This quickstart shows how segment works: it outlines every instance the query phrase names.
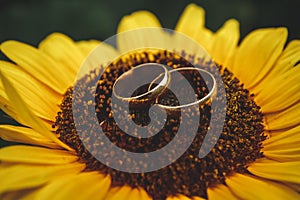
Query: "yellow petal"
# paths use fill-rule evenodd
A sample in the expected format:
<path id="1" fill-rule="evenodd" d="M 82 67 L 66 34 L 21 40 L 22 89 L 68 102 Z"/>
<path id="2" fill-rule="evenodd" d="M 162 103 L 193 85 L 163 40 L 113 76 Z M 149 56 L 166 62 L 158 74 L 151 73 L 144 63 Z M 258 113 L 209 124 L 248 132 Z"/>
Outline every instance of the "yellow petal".
<path id="1" fill-rule="evenodd" d="M 4 87 L 2 83 L 2 81 L 0 81 L 0 109 L 3 111 L 8 115 L 21 124 L 27 125 L 26 124 L 26 119 L 22 119 L 21 116 L 18 115 L 16 110 L 15 109 L 12 105 L 7 95 Z M 0 72 L 0 74 L 0 80 L 3 78 L 1 78 L 2 76 Z M 1 60 L 0 62 L 2 62 Z M 1 71 L 1 67 L 0 69 Z"/>
<path id="2" fill-rule="evenodd" d="M 121 54 L 126 53 L 133 50 L 144 48 L 153 47 L 157 47 L 157 44 L 163 44 L 165 41 L 165 35 L 169 35 L 166 33 L 164 33 L 162 29 L 158 29 L 162 27 L 161 26 L 157 18 L 151 13 L 147 11 L 139 11 L 131 14 L 122 18 L 119 24 L 118 29 L 118 33 L 126 32 L 125 33 L 117 35 L 117 47 Z M 133 30 L 138 29 L 140 30 Z"/>
<path id="3" fill-rule="evenodd" d="M 247 36 L 242 42 L 239 48 L 236 53 L 235 58 L 233 65 L 233 69 L 237 77 L 245 84 L 246 88 L 251 88 L 258 84 L 271 70 L 276 61 L 282 52 L 284 46 L 286 41 L 288 32 L 286 28 L 268 28 L 264 29 L 259 29 L 254 31 Z"/>
<path id="4" fill-rule="evenodd" d="M 191 199 L 184 195 L 180 194 L 177 194 L 179 195 L 167 197 L 167 200 L 191 200 Z"/>
<path id="5" fill-rule="evenodd" d="M 252 177 L 254 176 L 238 174 L 234 174 L 226 179 L 226 183 L 230 190 L 240 199 L 295 199 L 295 200 L 300 198 L 300 195 L 293 190 L 284 185 L 269 181 L 257 178 Z"/>
<path id="6" fill-rule="evenodd" d="M 29 75 L 21 69 L 10 63 L 4 61 L 0 61 L 0 73 L 8 79 L 14 86 L 21 97 L 26 103 L 35 115 L 39 117 L 50 121 L 55 119 L 56 114 L 59 110 L 58 104 L 60 103 L 62 97 L 56 93 L 52 91 L 46 86 Z"/>
<path id="7" fill-rule="evenodd" d="M 208 188 L 207 191 L 208 199 L 217 200 L 232 200 L 239 199 L 235 196 L 234 196 L 227 186 L 226 186 L 222 184 L 219 184 L 214 187 Z"/>
<path id="8" fill-rule="evenodd" d="M 180 199 L 178 200 L 190 200 L 192 199 L 184 195 L 179 194 L 179 195 L 176 196 Z"/>
<path id="9" fill-rule="evenodd" d="M 27 146 L 21 145 L 15 145 L 13 146 L 6 147 L 0 149 L 0 160 L 4 162 L 26 163 L 39 164 L 64 164 L 71 163 L 79 159 L 77 156 L 73 155 L 68 152 L 64 150 L 58 150 L 40 147 Z"/>
<path id="10" fill-rule="evenodd" d="M 299 65 L 300 51 L 300 40 L 292 40 L 287 46 L 284 50 L 282 54 L 276 64 L 276 69 L 282 69 L 281 73 L 293 68 L 294 67 Z"/>
<path id="11" fill-rule="evenodd" d="M 300 126 L 298 126 L 291 129 L 287 130 L 280 131 L 280 132 L 268 139 L 263 142 L 263 150 L 264 156 L 265 156 L 273 160 L 280 161 L 278 162 L 293 161 L 300 161 L 300 151 L 299 147 L 300 139 Z"/>
<path id="12" fill-rule="evenodd" d="M 160 23 L 156 17 L 151 12 L 145 11 L 138 11 L 131 14 L 132 15 L 125 16 L 122 18 L 119 24 L 117 32 L 119 32 L 118 33 L 135 29 L 139 28 L 154 27 L 161 27 Z"/>
<path id="13" fill-rule="evenodd" d="M 55 143 L 50 139 L 49 139 L 37 132 L 30 128 L 18 126 L 6 125 L 0 125 L 0 138 L 9 141 L 22 143 L 34 145 L 43 146 L 56 149 L 61 148 L 60 146 Z"/>
<path id="14" fill-rule="evenodd" d="M 278 162 L 295 161 L 300 161 L 300 149 L 299 147 L 297 148 L 292 148 L 281 150 L 264 150 L 264 155 L 269 158 L 273 160 L 280 161 Z"/>
<path id="15" fill-rule="evenodd" d="M 13 119 L 20 123 L 21 124 L 25 124 L 25 120 L 23 119 L 19 116 L 18 116 L 16 111 L 13 107 L 6 94 L 4 90 L 3 88 L 3 91 L 0 87 L 0 92 L 6 95 L 5 96 L 4 98 L 1 93 L 0 96 L 1 94 L 0 99 L 0 109 L 3 111 Z"/>
<path id="16" fill-rule="evenodd" d="M 20 66 L 23 70 L 27 72 L 32 76 L 44 83 L 58 93 L 63 94 L 66 90 L 66 88 L 70 86 L 69 83 L 73 81 L 72 77 L 68 76 L 70 75 L 66 73 L 65 67 L 58 62 L 56 62 L 44 53 L 29 45 L 20 42 L 14 41 L 7 41 L 2 43 L 0 47 L 2 52 L 9 58 Z"/>
<path id="17" fill-rule="evenodd" d="M 192 197 L 192 200 L 206 200 L 204 198 L 196 196 Z"/>
<path id="18" fill-rule="evenodd" d="M 76 44 L 79 48 L 81 52 L 82 52 L 85 57 L 89 55 L 93 49 L 94 50 L 100 43 L 100 41 L 94 40 L 90 40 L 86 41 L 82 41 L 76 42 Z"/>
<path id="19" fill-rule="evenodd" d="M 212 44 L 212 32 L 204 27 L 205 21 L 205 13 L 204 9 L 194 4 L 189 4 L 185 9 L 182 14 L 176 26 L 175 30 L 188 36 L 192 38 L 198 42 L 200 44 L 209 52 L 210 52 Z"/>
<path id="20" fill-rule="evenodd" d="M 299 172 L 300 166 L 300 161 L 294 162 L 278 162 L 274 161 L 270 162 L 264 162 L 264 159 L 261 159 L 261 161 L 258 160 L 258 161 L 251 164 L 248 168 L 248 169 L 252 174 L 265 178 L 277 181 L 282 181 L 295 183 L 299 184 L 300 182 L 300 176 Z"/>
<path id="21" fill-rule="evenodd" d="M 273 113 L 265 114 L 265 117 L 267 125 L 266 129 L 269 130 L 274 130 L 285 129 L 289 128 L 294 127 L 300 124 L 300 114 L 299 116 L 300 110 L 300 106 L 297 104 L 296 104 L 282 111 L 277 112 Z"/>
<path id="22" fill-rule="evenodd" d="M 102 42 L 96 48 L 91 51 L 82 64 L 79 71 L 78 72 L 76 78 L 76 80 L 80 80 L 80 79 L 88 74 L 93 70 L 101 70 L 101 68 L 104 68 L 109 64 L 119 57 L 120 54 L 113 47 L 106 43 Z"/>
<path id="23" fill-rule="evenodd" d="M 152 200 L 152 199 L 148 193 L 142 188 L 139 189 L 140 193 L 140 199 L 143 200 Z"/>
<path id="24" fill-rule="evenodd" d="M 130 193 L 127 198 L 131 200 L 140 200 L 141 199 L 139 190 L 136 188 L 132 188 L 131 192 Z"/>
<path id="25" fill-rule="evenodd" d="M 103 199 L 107 193 L 109 189 L 111 182 L 110 178 L 107 176 L 101 175 L 97 172 L 85 172 L 77 175 L 73 175 L 66 177 L 58 178 L 54 180 L 38 191 L 36 195 L 40 199 L 46 200 L 55 199 L 59 200 L 72 199 Z"/>
<path id="26" fill-rule="evenodd" d="M 8 167 L 0 167 L 1 171 L 0 172 L 0 177 L 1 181 L 0 188 L 0 193 L 16 190 L 20 190 L 30 188 L 36 187 L 46 183 L 51 180 L 55 179 L 61 176 L 65 176 L 69 174 L 74 174 L 79 172 L 85 168 L 85 164 L 79 164 L 73 163 L 66 165 L 47 166 L 39 165 L 15 165 Z"/>
<path id="27" fill-rule="evenodd" d="M 204 27 L 205 21 L 205 13 L 204 9 L 194 4 L 189 4 L 184 10 L 176 26 L 175 30 L 182 33 L 187 35 L 193 38 L 195 38 L 199 31 L 200 30 Z"/>
<path id="28" fill-rule="evenodd" d="M 263 90 L 264 90 L 265 86 L 269 86 L 268 85 L 279 77 L 286 76 L 286 74 L 290 74 L 289 70 L 294 69 L 295 65 L 299 66 L 300 50 L 300 40 L 294 40 L 290 42 L 289 42 L 287 46 L 284 50 L 280 56 L 272 69 L 268 74 L 261 82 L 257 87 L 253 88 L 252 91 L 254 94 L 259 93 Z M 277 87 L 273 88 L 276 89 Z"/>
<path id="29" fill-rule="evenodd" d="M 4 87 L 2 88 L 1 89 L 2 83 L 0 80 L 0 92 L 1 94 L 0 95 L 4 95 L 2 96 L 0 96 L 0 109 L 6 113 L 8 115 L 14 120 L 26 126 L 30 126 L 30 125 L 26 119 L 19 115 L 15 108 L 14 108 L 12 104 L 7 96 L 6 91 L 5 93 Z M 46 126 L 48 130 L 53 130 L 52 126 L 53 122 L 54 121 L 45 120 L 47 119 L 42 119 L 41 122 Z M 8 117 L 7 115 L 6 117 Z"/>
<path id="30" fill-rule="evenodd" d="M 10 82 L 5 76 L 2 76 L 2 82 L 4 87 L 7 92 L 7 94 L 12 103 L 12 104 L 19 113 L 18 114 L 22 116 L 23 119 L 27 119 L 28 123 L 30 124 L 32 128 L 44 136 L 52 140 L 56 143 L 62 147 L 71 151 L 74 151 L 67 145 L 58 139 L 53 133 L 48 130 L 46 126 L 42 123 L 41 124 L 41 120 L 36 117 L 28 108 L 26 104 L 21 98 L 19 94 L 18 94 L 16 90 Z"/>
<path id="31" fill-rule="evenodd" d="M 221 65 L 230 69 L 231 69 L 233 57 L 239 40 L 240 35 L 239 28 L 239 24 L 237 20 L 233 19 L 231 19 L 226 22 L 221 29 L 218 30 L 215 35 L 212 47 L 209 53 L 210 53 L 214 61 Z"/>
<path id="32" fill-rule="evenodd" d="M 130 195 L 130 193 L 133 189 L 129 186 L 123 186 L 121 187 L 117 187 L 111 188 L 108 192 L 106 197 L 104 198 L 107 200 L 127 200 L 129 195 Z"/>
<path id="33" fill-rule="evenodd" d="M 279 111 L 283 110 L 289 107 L 297 102 L 300 98 L 300 86 L 299 82 L 300 76 L 300 67 L 296 67 L 283 74 L 277 74 L 277 78 L 275 78 L 264 84 L 260 92 L 255 95 L 255 100 L 261 107 L 263 113 L 267 113 Z"/>
<path id="34" fill-rule="evenodd" d="M 54 33 L 50 35 L 44 40 L 39 44 L 39 49 L 50 57 L 54 60 L 58 62 L 63 64 L 65 72 L 64 73 L 72 78 L 73 81 L 81 64 L 85 58 L 83 54 L 73 40 L 67 36 L 63 34 L 59 33 Z M 73 82 L 68 83 L 71 85 Z"/>
<path id="35" fill-rule="evenodd" d="M 273 136 L 264 141 L 263 142 L 264 151 L 265 149 L 269 150 L 272 150 L 283 149 L 279 147 L 282 147 L 287 148 L 292 147 L 296 147 L 300 146 L 298 145 L 297 144 L 300 138 L 300 126 L 299 126 L 286 130 L 280 131 L 279 133 L 274 136 Z"/>

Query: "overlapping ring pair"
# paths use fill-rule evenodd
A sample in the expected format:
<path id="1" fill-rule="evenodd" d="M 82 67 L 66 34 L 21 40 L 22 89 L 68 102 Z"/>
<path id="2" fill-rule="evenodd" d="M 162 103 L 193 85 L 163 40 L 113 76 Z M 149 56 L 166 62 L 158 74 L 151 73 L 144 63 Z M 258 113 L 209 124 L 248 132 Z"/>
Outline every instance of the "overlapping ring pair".
<path id="1" fill-rule="evenodd" d="M 210 99 L 216 90 L 216 81 L 214 77 L 211 73 L 204 69 L 193 67 L 182 67 L 174 69 L 169 67 L 162 64 L 154 63 L 145 63 L 132 68 L 128 71 L 122 74 L 115 82 L 113 86 L 113 95 L 117 98 L 128 102 L 142 100 L 150 97 L 156 99 L 155 104 L 163 108 L 170 109 L 178 109 L 187 107 L 192 106 L 198 104 L 205 103 L 209 99 Z M 203 97 L 192 102 L 185 103 L 181 105 L 175 105 L 177 106 L 169 105 L 165 105 L 158 103 L 157 98 L 169 85 L 171 81 L 176 81 L 174 77 L 175 73 L 177 75 L 182 71 L 197 71 L 201 76 L 205 75 L 209 77 L 212 84 L 209 88 L 208 94 Z M 136 95 L 132 95 L 132 92 L 142 84 L 146 84 L 145 79 L 145 75 L 148 76 L 146 79 L 152 76 L 152 80 L 148 83 L 149 85 L 147 91 L 141 94 Z M 124 88 L 127 88 L 125 93 Z M 121 89 L 123 86 L 123 91 Z M 156 84 L 154 87 L 154 83 Z"/>

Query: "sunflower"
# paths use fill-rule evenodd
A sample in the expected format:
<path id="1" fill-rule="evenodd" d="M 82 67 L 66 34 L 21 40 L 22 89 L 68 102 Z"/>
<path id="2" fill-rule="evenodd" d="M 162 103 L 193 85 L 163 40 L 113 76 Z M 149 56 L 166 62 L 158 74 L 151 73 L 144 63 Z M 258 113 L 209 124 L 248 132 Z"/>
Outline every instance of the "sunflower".
<path id="1" fill-rule="evenodd" d="M 204 27 L 204 9 L 190 3 L 185 9 L 174 30 L 188 36 L 205 48 L 219 68 L 225 85 L 227 102 L 226 118 L 223 131 L 217 143 L 208 155 L 201 159 L 197 157 L 199 141 L 194 141 L 189 150 L 175 162 L 159 170 L 145 173 L 126 173 L 109 168 L 95 159 L 83 145 L 76 133 L 71 112 L 73 83 L 82 62 L 87 56 L 100 42 L 95 40 L 75 42 L 65 35 L 58 33 L 51 34 L 36 48 L 17 41 L 7 41 L 1 44 L 0 49 L 12 62 L 0 61 L 0 108 L 23 126 L 0 125 L 0 138 L 21 144 L 5 147 L 0 150 L 0 195 L 1 199 L 126 199 L 284 199 L 299 199 L 300 183 L 300 125 L 300 91 L 299 79 L 300 75 L 300 40 L 294 40 L 286 44 L 288 32 L 286 28 L 269 28 L 254 30 L 239 43 L 239 23 L 231 18 L 215 34 Z M 187 66 L 192 55 L 186 55 L 185 59 L 168 52 L 138 52 L 111 65 L 115 75 L 125 70 L 131 65 L 136 65 L 153 61 L 171 66 Z M 162 27 L 154 15 L 146 11 L 138 11 L 122 19 L 118 28 L 119 32 L 148 27 Z M 130 49 L 136 39 L 124 40 L 120 37 L 117 49 L 106 45 L 105 53 L 114 56 L 119 49 Z M 104 103 L 99 109 L 105 107 L 110 86 L 99 84 L 99 101 Z M 103 125 L 108 137 L 113 140 L 111 125 L 107 123 Z M 125 148 L 132 148 L 126 140 L 114 139 Z M 172 136 L 168 138 L 162 138 L 162 142 L 168 142 Z M 82 77 L 82 81 L 88 81 L 91 77 Z M 138 147 L 145 150 L 145 145 Z"/>

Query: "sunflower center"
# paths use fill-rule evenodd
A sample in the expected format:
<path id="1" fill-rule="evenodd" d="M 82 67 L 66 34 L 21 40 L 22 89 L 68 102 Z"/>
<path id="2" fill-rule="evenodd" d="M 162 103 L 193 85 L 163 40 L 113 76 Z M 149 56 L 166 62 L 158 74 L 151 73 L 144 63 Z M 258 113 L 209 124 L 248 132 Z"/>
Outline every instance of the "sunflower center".
<path id="1" fill-rule="evenodd" d="M 179 159 L 165 167 L 155 171 L 143 173 L 131 173 L 115 170 L 100 162 L 86 149 L 76 131 L 73 117 L 72 102 L 73 88 L 68 89 L 60 106 L 62 111 L 58 112 L 54 126 L 61 140 L 76 150 L 81 162 L 86 163 L 86 171 L 97 170 L 112 177 L 112 186 L 119 186 L 128 185 L 134 187 L 142 187 L 155 199 L 164 199 L 168 196 L 175 195 L 179 193 L 189 196 L 198 196 L 207 197 L 206 189 L 220 183 L 225 185 L 225 177 L 235 172 L 247 173 L 247 166 L 258 158 L 263 157 L 261 143 L 266 138 L 263 133 L 263 117 L 259 106 L 254 102 L 253 97 L 233 75 L 229 70 L 219 67 L 226 91 L 226 115 L 224 127 L 220 137 L 210 153 L 203 158 L 198 157 L 200 147 L 207 131 L 211 115 L 211 106 L 209 102 L 200 106 L 200 121 L 197 134 L 191 145 Z M 98 82 L 95 98 L 95 105 L 90 105 L 92 101 L 85 102 L 96 109 L 98 121 L 105 135 L 113 143 L 119 147 L 132 152 L 150 152 L 165 146 L 173 139 L 179 126 L 176 116 L 168 115 L 167 122 L 164 128 L 157 135 L 147 138 L 139 138 L 128 135 L 119 128 L 111 117 L 111 99 L 113 84 L 119 76 L 133 67 L 145 63 L 156 62 L 174 68 L 179 68 L 189 66 L 209 67 L 210 63 L 204 63 L 199 58 L 196 62 L 194 57 L 183 53 L 179 56 L 170 52 L 163 51 L 159 52 L 139 52 L 110 64 L 109 69 L 102 74 L 102 81 Z M 86 93 L 91 92 L 92 85 L 87 84 L 100 75 L 100 71 L 94 70 L 80 81 L 86 85 Z M 148 124 L 149 120 L 146 114 L 133 109 L 131 113 L 136 123 L 143 125 Z M 194 89 L 206 94 L 208 90 L 201 81 L 193 85 Z M 166 93 L 167 100 L 176 104 L 176 98 L 170 93 Z M 89 113 L 83 109 L 83 113 L 87 113 L 82 119 L 87 118 Z M 91 130 L 90 135 L 100 135 Z M 110 156 L 115 156 L 112 151 Z M 87 123 L 84 119 L 81 123 Z"/>

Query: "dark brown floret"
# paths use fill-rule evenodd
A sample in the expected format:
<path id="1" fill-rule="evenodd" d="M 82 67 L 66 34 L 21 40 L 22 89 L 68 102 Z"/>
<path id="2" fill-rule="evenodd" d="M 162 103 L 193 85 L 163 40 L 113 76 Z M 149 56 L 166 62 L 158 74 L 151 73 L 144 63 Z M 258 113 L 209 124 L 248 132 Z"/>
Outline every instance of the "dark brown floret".
<path id="1" fill-rule="evenodd" d="M 87 164 L 86 171 L 97 170 L 112 177 L 112 186 L 129 185 L 133 187 L 142 187 L 155 199 L 164 199 L 168 196 L 180 193 L 189 196 L 196 196 L 207 197 L 206 188 L 218 184 L 225 184 L 225 177 L 235 172 L 247 173 L 247 166 L 258 158 L 262 157 L 261 143 L 265 138 L 263 131 L 264 127 L 262 123 L 263 117 L 259 106 L 254 102 L 253 97 L 249 92 L 229 70 L 220 68 L 226 92 L 226 118 L 222 133 L 217 143 L 208 155 L 201 159 L 198 156 L 199 150 L 208 128 L 212 110 L 209 102 L 200 106 L 200 121 L 197 135 L 187 151 L 175 162 L 159 170 L 145 173 L 129 173 L 118 171 L 109 167 L 95 159 L 83 145 L 76 131 L 72 111 L 72 103 L 73 87 L 66 92 L 55 122 L 56 132 L 61 140 L 76 150 L 81 161 Z M 196 60 L 192 57 L 182 53 L 181 56 L 167 51 L 160 52 L 148 52 L 136 53 L 112 63 L 109 67 L 109 71 L 104 72 L 98 85 L 95 96 L 96 105 L 90 105 L 92 101 L 85 102 L 88 107 L 96 110 L 99 123 L 105 120 L 101 126 L 106 135 L 115 145 L 132 152 L 150 152 L 163 147 L 173 139 L 178 129 L 180 116 L 174 114 L 169 114 L 165 126 L 157 135 L 147 138 L 138 138 L 128 135 L 116 126 L 115 122 L 111 115 L 111 99 L 113 82 L 123 73 L 133 67 L 143 63 L 154 62 L 167 65 L 173 68 L 192 66 L 210 67 L 210 63 L 205 63 L 200 59 Z M 131 116 L 135 119 L 136 123 L 144 125 L 148 123 L 148 116 L 142 111 L 148 108 L 138 109 L 133 104 Z M 195 80 L 190 75 L 190 81 L 194 83 L 193 88 L 203 95 L 207 94 L 208 90 L 203 80 Z M 101 70 L 95 70 L 81 80 L 82 84 L 87 85 L 86 93 L 91 92 L 93 86 L 88 84 L 90 80 L 98 76 Z M 177 100 L 171 92 L 166 92 L 162 101 L 171 101 L 176 104 Z M 97 137 L 104 137 L 94 133 L 88 133 Z M 95 155 L 102 152 L 91 152 Z"/>

